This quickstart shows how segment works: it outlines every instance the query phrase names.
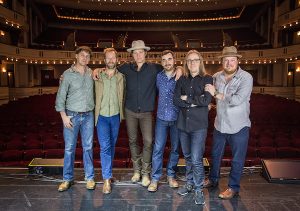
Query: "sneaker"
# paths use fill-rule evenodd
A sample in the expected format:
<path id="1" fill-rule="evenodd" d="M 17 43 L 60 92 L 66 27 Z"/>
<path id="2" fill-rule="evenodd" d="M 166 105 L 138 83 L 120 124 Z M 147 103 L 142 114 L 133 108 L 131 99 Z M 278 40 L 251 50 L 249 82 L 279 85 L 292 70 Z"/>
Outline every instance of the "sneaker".
<path id="1" fill-rule="evenodd" d="M 94 190 L 96 185 L 95 181 L 92 179 L 93 180 L 88 180 L 86 183 L 86 189 L 90 190 Z"/>
<path id="2" fill-rule="evenodd" d="M 68 190 L 74 183 L 74 181 L 64 181 L 59 185 L 58 190 L 60 192 L 62 192 Z"/>
<path id="3" fill-rule="evenodd" d="M 203 186 L 205 188 L 213 188 L 218 186 L 218 183 L 216 182 L 214 182 L 208 178 L 205 178 Z"/>
<path id="4" fill-rule="evenodd" d="M 182 196 L 184 196 L 191 192 L 193 190 L 193 186 L 188 184 L 185 184 L 184 186 L 178 189 L 177 193 Z"/>
<path id="5" fill-rule="evenodd" d="M 194 200 L 195 204 L 200 205 L 204 205 L 205 203 L 205 201 L 203 191 L 199 190 L 197 190 L 196 192 L 195 190 Z"/>
<path id="6" fill-rule="evenodd" d="M 174 188 L 178 188 L 179 186 L 178 182 L 176 181 L 177 180 L 171 177 L 168 177 L 168 181 L 169 187 Z"/>
<path id="7" fill-rule="evenodd" d="M 158 187 L 158 182 L 156 181 L 151 181 L 150 185 L 148 187 L 148 191 L 151 192 L 156 192 Z"/>

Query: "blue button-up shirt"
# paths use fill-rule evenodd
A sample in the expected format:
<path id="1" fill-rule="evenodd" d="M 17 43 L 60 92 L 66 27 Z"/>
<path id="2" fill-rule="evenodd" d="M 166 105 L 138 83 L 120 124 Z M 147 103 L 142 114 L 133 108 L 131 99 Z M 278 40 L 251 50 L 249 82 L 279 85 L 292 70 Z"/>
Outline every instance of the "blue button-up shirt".
<path id="1" fill-rule="evenodd" d="M 177 120 L 178 112 L 179 111 L 178 107 L 173 104 L 173 97 L 176 84 L 175 77 L 171 77 L 170 80 L 165 73 L 165 71 L 161 71 L 163 72 L 158 73 L 156 80 L 156 85 L 158 90 L 159 100 L 158 98 L 157 118 L 158 118 L 165 121 L 175 121 Z"/>

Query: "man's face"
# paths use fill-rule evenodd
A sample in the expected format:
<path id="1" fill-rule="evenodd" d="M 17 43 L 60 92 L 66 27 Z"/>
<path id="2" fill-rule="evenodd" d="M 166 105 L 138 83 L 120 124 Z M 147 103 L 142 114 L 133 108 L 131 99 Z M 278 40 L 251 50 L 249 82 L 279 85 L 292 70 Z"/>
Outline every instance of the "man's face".
<path id="1" fill-rule="evenodd" d="M 188 55 L 186 62 L 187 62 L 187 66 L 191 75 L 195 75 L 199 74 L 200 64 L 201 61 L 198 54 L 196 53 L 192 53 Z"/>
<path id="2" fill-rule="evenodd" d="M 234 73 L 237 69 L 238 67 L 238 61 L 237 57 L 224 57 L 222 60 L 223 70 L 224 68 L 225 73 L 230 75 Z"/>
<path id="3" fill-rule="evenodd" d="M 115 69 L 117 65 L 117 59 L 116 55 L 114 51 L 108 51 L 110 52 L 106 52 L 104 62 L 105 60 L 106 68 L 111 69 Z"/>
<path id="4" fill-rule="evenodd" d="M 141 63 L 145 63 L 146 51 L 143 49 L 136 49 L 138 50 L 134 50 L 132 53 L 134 59 L 137 64 Z"/>
<path id="5" fill-rule="evenodd" d="M 76 59 L 76 63 L 82 66 L 85 66 L 89 63 L 90 59 L 90 55 L 89 53 L 85 51 L 83 51 L 79 52 L 79 53 L 75 55 Z"/>
<path id="6" fill-rule="evenodd" d="M 172 54 L 170 53 L 163 55 L 162 58 L 161 63 L 163 67 L 167 72 L 175 70 L 174 69 L 174 67 L 175 61 Z"/>

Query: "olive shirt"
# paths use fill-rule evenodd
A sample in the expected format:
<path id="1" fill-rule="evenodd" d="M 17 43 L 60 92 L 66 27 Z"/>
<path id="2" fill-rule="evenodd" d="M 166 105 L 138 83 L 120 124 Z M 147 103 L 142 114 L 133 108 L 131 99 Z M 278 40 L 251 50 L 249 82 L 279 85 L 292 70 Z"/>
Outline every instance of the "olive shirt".
<path id="1" fill-rule="evenodd" d="M 125 78 L 123 74 L 117 71 L 116 70 L 114 77 L 116 77 L 116 87 L 115 91 L 117 92 L 118 104 L 118 106 L 120 110 L 120 122 L 123 118 L 124 120 L 124 107 L 125 87 Z M 103 98 L 103 94 L 104 90 L 108 90 L 104 88 L 105 85 L 101 76 L 98 81 L 97 79 L 95 82 L 95 99 L 96 103 L 95 108 L 95 125 L 97 125 L 98 116 L 100 115 L 101 105 Z M 102 75 L 103 74 L 99 75 L 102 76 Z M 110 89 L 109 92 L 111 91 Z"/>
<path id="2" fill-rule="evenodd" d="M 101 78 L 103 82 L 103 94 L 101 103 L 100 108 L 100 115 L 106 117 L 110 117 L 116 115 L 120 113 L 119 102 L 117 92 L 117 79 L 115 75 L 109 78 L 109 76 L 104 72 L 103 71 L 100 75 Z"/>

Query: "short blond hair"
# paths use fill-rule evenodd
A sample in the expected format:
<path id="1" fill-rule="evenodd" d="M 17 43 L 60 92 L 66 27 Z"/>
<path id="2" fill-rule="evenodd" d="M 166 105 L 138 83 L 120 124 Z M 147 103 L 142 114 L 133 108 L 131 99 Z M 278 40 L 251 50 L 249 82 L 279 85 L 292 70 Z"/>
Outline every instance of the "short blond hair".
<path id="1" fill-rule="evenodd" d="M 106 53 L 111 52 L 115 52 L 116 57 L 118 53 L 117 52 L 114 48 L 107 48 L 103 50 L 104 55 L 106 55 Z"/>

